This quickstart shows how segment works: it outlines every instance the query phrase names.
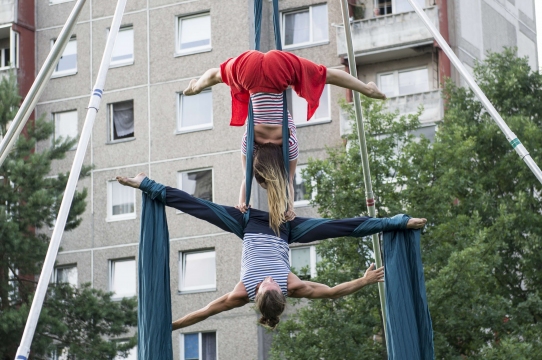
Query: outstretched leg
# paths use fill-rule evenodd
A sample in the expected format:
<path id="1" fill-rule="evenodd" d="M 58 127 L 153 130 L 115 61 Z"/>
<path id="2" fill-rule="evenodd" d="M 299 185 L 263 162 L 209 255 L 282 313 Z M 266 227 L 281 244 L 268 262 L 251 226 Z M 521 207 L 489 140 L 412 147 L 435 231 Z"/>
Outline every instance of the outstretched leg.
<path id="1" fill-rule="evenodd" d="M 386 95 L 381 92 L 377 87 L 375 83 L 371 82 L 366 84 L 344 71 L 336 69 L 327 69 L 326 83 L 338 86 L 352 90 L 357 91 L 364 95 L 368 97 L 382 100 L 386 99 Z"/>
<path id="2" fill-rule="evenodd" d="M 217 84 L 223 82 L 221 77 L 220 68 L 211 68 L 204 73 L 199 79 L 192 79 L 189 84 L 187 88 L 183 91 L 183 95 L 196 95 L 202 91 L 206 88 Z"/>

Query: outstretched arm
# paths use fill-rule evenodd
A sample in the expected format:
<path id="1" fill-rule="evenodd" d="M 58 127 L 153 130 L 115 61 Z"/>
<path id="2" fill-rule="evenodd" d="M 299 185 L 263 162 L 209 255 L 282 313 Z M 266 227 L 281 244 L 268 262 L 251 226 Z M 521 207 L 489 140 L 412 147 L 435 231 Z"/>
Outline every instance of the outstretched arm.
<path id="1" fill-rule="evenodd" d="M 222 82 L 222 76 L 221 78 L 220 68 L 211 68 L 204 73 L 199 79 L 192 79 L 189 84 L 187 88 L 183 91 L 183 95 L 196 95 L 202 91 L 206 88 L 217 84 Z"/>
<path id="2" fill-rule="evenodd" d="M 288 279 L 289 289 L 289 296 L 296 298 L 321 299 L 336 299 L 353 293 L 368 285 L 384 281 L 384 268 L 374 269 L 374 264 L 372 264 L 366 271 L 363 277 L 331 287 L 323 284 L 307 281 L 302 281 L 291 272 Z"/>
<path id="3" fill-rule="evenodd" d="M 249 302 L 243 283 L 238 283 L 233 291 L 224 295 L 208 304 L 207 306 L 191 313 L 177 320 L 172 323 L 172 330 L 175 330 L 189 326 L 202 321 L 213 315 L 239 307 L 243 306 Z M 244 290 L 244 296 L 242 295 Z"/>

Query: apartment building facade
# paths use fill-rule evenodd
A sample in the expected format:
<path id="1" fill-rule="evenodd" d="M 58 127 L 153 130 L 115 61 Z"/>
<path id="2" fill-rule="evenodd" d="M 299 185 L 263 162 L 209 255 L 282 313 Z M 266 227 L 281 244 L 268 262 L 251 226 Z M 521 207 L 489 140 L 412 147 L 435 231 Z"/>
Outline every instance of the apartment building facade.
<path id="1" fill-rule="evenodd" d="M 114 292 L 117 298 L 137 295 L 137 265 L 141 199 L 138 191 L 122 187 L 114 181 L 116 175 L 133 175 L 142 171 L 159 182 L 180 188 L 202 198 L 229 205 L 236 205 L 242 177 L 240 143 L 245 128 L 229 126 L 231 101 L 228 86 L 221 84 L 192 97 L 183 96 L 182 91 L 190 81 L 229 58 L 253 47 L 253 9 L 251 0 L 189 0 L 133 0 L 128 2 L 113 53 L 102 100 L 84 163 L 94 166 L 90 176 L 79 181 L 78 187 L 89 189 L 87 209 L 79 228 L 64 234 L 52 281 L 71 282 L 75 287 L 86 282 L 97 288 Z M 347 59 L 340 1 L 280 0 L 281 30 L 284 49 L 331 68 L 347 69 L 347 61 L 356 61 L 360 80 L 376 82 L 389 98 L 388 107 L 403 114 L 415 112 L 419 104 L 425 104 L 418 133 L 431 138 L 444 113 L 440 89 L 445 76 L 461 84 L 460 78 L 405 0 L 349 0 L 355 59 Z M 203 306 L 232 289 L 239 280 L 242 243 L 235 236 L 174 209 L 167 209 L 171 244 L 170 261 L 173 317 L 178 318 Z M 416 0 L 447 39 L 463 63 L 472 69 L 475 59 L 483 59 L 487 50 L 499 51 L 504 46 L 517 46 L 519 54 L 530 55 L 532 69 L 537 68 L 533 0 Z M 97 74 L 116 2 L 104 0 L 87 0 L 73 34 L 36 108 L 36 115 L 46 114 L 55 125 L 55 138 L 77 137 L 82 128 L 91 91 Z M 174 359 L 267 359 L 271 337 L 257 324 L 258 314 L 250 305 L 217 316 L 172 334 Z M 289 91 L 290 109 L 297 124 L 300 148 L 299 171 L 310 158 L 324 158 L 328 147 L 343 146 L 341 135 L 350 130 L 337 102 L 350 95 L 341 88 L 325 87 L 318 113 L 307 123 L 305 102 Z M 23 57 L 35 58 L 37 70 L 42 65 L 75 2 L 71 0 L 35 1 L 32 11 L 35 37 L 23 40 L 36 52 Z M 317 257 L 314 245 L 291 248 L 291 265 L 297 268 L 308 266 L 314 276 Z M 274 48 L 271 3 L 264 0 L 264 19 L 262 29 L 262 51 Z M 309 205 L 300 176 L 296 176 L 296 213 L 301 216 L 316 216 L 316 211 Z M 76 151 L 70 151 L 66 159 L 55 163 L 51 175 L 69 171 Z M 20 52 L 23 47 L 22 32 L 13 19 L 9 34 L 10 44 L 18 36 Z M 253 207 L 266 208 L 265 192 L 260 189 L 254 194 Z M 0 27 L 0 49 L 5 42 L 6 29 Z M 67 355 L 59 351 L 54 357 L 61 360 Z M 50 146 L 51 142 L 42 142 L 37 150 Z M 24 62 L 22 53 L 18 58 L 19 66 Z M 12 8 L 22 3 L 12 0 Z"/>

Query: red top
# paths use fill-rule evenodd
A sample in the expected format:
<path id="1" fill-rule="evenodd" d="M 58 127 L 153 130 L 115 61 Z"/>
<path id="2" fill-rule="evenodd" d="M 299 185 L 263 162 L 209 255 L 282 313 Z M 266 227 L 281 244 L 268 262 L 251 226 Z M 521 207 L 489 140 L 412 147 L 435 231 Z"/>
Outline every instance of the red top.
<path id="1" fill-rule="evenodd" d="M 307 121 L 311 118 L 319 105 L 319 100 L 325 85 L 327 69 L 324 65 L 318 65 L 308 60 L 287 52 L 273 50 L 266 53 L 251 50 L 243 53 L 237 57 L 228 59 L 220 65 L 221 76 L 224 83 L 230 86 L 232 101 L 232 109 L 231 126 L 243 126 L 248 115 L 248 106 L 250 94 L 263 92 L 270 93 L 281 93 L 291 86 L 298 95 L 306 100 L 308 104 L 307 115 Z"/>

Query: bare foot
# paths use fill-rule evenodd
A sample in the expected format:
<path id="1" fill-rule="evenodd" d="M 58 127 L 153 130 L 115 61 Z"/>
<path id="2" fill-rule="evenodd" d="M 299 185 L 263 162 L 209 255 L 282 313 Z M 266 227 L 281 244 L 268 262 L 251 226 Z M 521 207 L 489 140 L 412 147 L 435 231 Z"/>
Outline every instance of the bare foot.
<path id="1" fill-rule="evenodd" d="M 374 82 L 370 82 L 366 85 L 370 88 L 371 92 L 371 95 L 370 93 L 369 97 L 377 99 L 385 100 L 386 99 L 386 95 L 379 90 L 377 86 Z"/>
<path id="2" fill-rule="evenodd" d="M 144 173 L 139 173 L 139 174 L 132 178 L 117 176 L 116 179 L 120 184 L 138 189 L 142 181 L 146 178 L 146 174 Z"/>
<path id="3" fill-rule="evenodd" d="M 186 96 L 195 95 L 197 94 L 201 91 L 197 91 L 196 87 L 197 79 L 192 79 L 189 84 L 187 88 L 183 91 L 183 95 L 188 95 Z"/>
<path id="4" fill-rule="evenodd" d="M 410 218 L 407 224 L 407 229 L 420 229 L 424 227 L 427 221 L 427 219 L 423 218 Z"/>

